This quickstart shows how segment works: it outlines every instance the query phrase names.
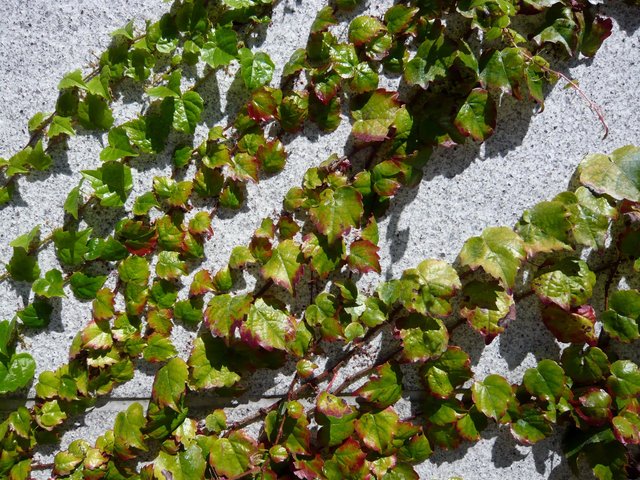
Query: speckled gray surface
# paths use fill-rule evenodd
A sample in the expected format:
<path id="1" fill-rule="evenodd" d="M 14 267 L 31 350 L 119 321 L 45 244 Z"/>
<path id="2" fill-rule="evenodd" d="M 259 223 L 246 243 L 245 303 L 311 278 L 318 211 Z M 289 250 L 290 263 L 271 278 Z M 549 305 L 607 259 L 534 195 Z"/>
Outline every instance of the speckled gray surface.
<path id="1" fill-rule="evenodd" d="M 603 108 L 612 133 L 603 141 L 601 126 L 578 95 L 557 86 L 550 91 L 544 112 L 535 115 L 530 104 L 517 104 L 507 97 L 502 100 L 496 134 L 483 146 L 471 145 L 437 152 L 428 166 L 420 187 L 400 194 L 381 226 L 383 276 L 392 277 L 426 257 L 453 261 L 465 239 L 492 225 L 512 225 L 524 209 L 565 189 L 578 161 L 588 152 L 607 151 L 629 143 L 640 143 L 640 95 L 636 87 L 640 76 L 640 13 L 619 2 L 609 2 L 603 10 L 614 18 L 615 30 L 593 61 L 575 60 L 565 72 L 578 79 L 583 89 Z M 50 111 L 55 101 L 57 83 L 63 74 L 88 63 L 109 41 L 108 33 L 134 17 L 140 26 L 145 18 L 156 18 L 169 7 L 159 0 L 109 0 L 59 0 L 53 3 L 42 0 L 4 0 L 0 5 L 0 157 L 7 157 L 27 141 L 26 121 L 37 111 Z M 484 432 L 481 442 L 450 452 L 439 452 L 418 468 L 422 478 L 446 479 L 455 475 L 468 479 L 514 479 L 571 478 L 559 450 L 559 435 L 532 448 L 517 446 L 505 429 L 491 428 Z M 213 225 L 216 235 L 207 245 L 207 266 L 215 270 L 225 262 L 233 246 L 245 243 L 262 217 L 278 212 L 283 193 L 299 182 L 305 169 L 334 152 L 342 154 L 350 128 L 347 121 L 332 135 L 319 135 L 313 128 L 287 140 L 290 157 L 284 172 L 249 188 L 247 206 L 240 213 L 216 219 Z M 10 256 L 9 241 L 40 223 L 46 233 L 62 221 L 62 205 L 69 189 L 78 181 L 80 169 L 96 167 L 103 137 L 79 136 L 71 141 L 68 154 L 57 152 L 53 171 L 20 181 L 20 195 L 13 205 L 0 210 L 0 257 L 6 261 Z M 472 355 L 474 372 L 480 377 L 495 371 L 516 382 L 537 357 L 558 357 L 559 347 L 541 326 L 533 300 L 520 302 L 517 317 L 504 335 L 485 348 L 478 336 L 463 328 L 453 338 Z M 251 44 L 267 51 L 280 68 L 294 49 L 304 44 L 313 15 L 324 3 L 319 0 L 300 2 L 288 0 L 277 5 L 272 26 L 256 35 Z M 38 372 L 64 363 L 69 342 L 87 320 L 88 305 L 69 298 L 60 302 L 48 331 L 28 333 L 27 346 L 38 362 Z M 78 436 L 93 440 L 130 401 L 148 398 L 154 369 L 139 369 L 133 381 L 117 388 L 109 398 L 102 399 L 95 410 L 74 420 L 63 439 L 63 447 Z M 216 76 L 204 91 L 206 124 L 223 123 L 246 93 L 233 76 L 233 68 Z M 256 408 L 284 390 L 290 368 L 280 372 L 255 374 L 248 382 L 247 404 L 238 408 L 246 410 Z M 0 284 L 0 318 L 8 318 L 29 299 L 23 285 Z M 135 193 L 147 190 L 154 175 L 168 172 L 167 158 L 159 158 L 154 164 L 136 164 Z M 133 117 L 140 109 L 138 90 L 125 90 L 116 103 L 117 121 Z M 186 358 L 195 332 L 177 326 L 174 338 L 182 356 Z M 43 272 L 56 265 L 52 250 L 40 253 Z M 350 367 L 366 362 L 385 339 L 379 337 L 370 350 Z M 103 219 L 94 219 L 94 227 L 109 230 L 110 224 Z M 373 12 L 383 12 L 384 3 L 378 2 L 368 8 Z M 45 449 L 37 455 L 49 459 Z"/>

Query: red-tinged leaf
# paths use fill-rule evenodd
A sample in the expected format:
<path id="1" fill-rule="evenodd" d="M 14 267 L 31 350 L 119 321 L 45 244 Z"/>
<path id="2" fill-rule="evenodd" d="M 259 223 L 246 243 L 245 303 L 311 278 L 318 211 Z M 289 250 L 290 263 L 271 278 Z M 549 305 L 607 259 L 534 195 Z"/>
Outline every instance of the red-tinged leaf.
<path id="1" fill-rule="evenodd" d="M 368 472 L 365 464 L 366 456 L 361 447 L 358 441 L 353 438 L 349 438 L 339 447 L 335 451 L 332 457 L 325 462 L 323 471 L 326 477 L 334 479 L 342 478 L 359 479 L 363 480 L 367 478 Z"/>
<path id="2" fill-rule="evenodd" d="M 597 388 L 590 388 L 577 398 L 573 403 L 576 413 L 588 424 L 592 426 L 601 426 L 609 423 L 612 417 L 611 407 L 612 403 L 612 398 L 605 390 Z"/>
<path id="3" fill-rule="evenodd" d="M 396 117 L 396 113 L 400 109 L 400 105 L 397 92 L 390 92 L 383 89 L 378 89 L 371 94 L 368 99 L 361 107 L 352 109 L 352 115 L 355 121 L 352 130 L 353 136 L 358 140 L 365 142 L 378 142 L 386 139 L 390 128 Z"/>
<path id="4" fill-rule="evenodd" d="M 402 373 L 399 367 L 394 364 L 386 363 L 376 368 L 376 372 L 368 381 L 354 393 L 359 396 L 361 400 L 372 405 L 377 408 L 384 408 L 394 404 L 401 398 L 402 392 Z"/>
<path id="5" fill-rule="evenodd" d="M 225 294 L 214 296 L 210 301 L 204 313 L 205 322 L 213 335 L 228 338 L 232 337 L 235 329 L 244 319 L 248 313 L 252 302 L 252 297 L 248 295 L 234 295 Z"/>
<path id="6" fill-rule="evenodd" d="M 318 439 L 324 445 L 331 447 L 339 445 L 353 434 L 358 413 L 342 399 L 335 396 L 325 391 L 318 396 L 316 403 L 316 412 L 315 417 L 320 429 L 318 433 Z"/>
<path id="7" fill-rule="evenodd" d="M 323 468 L 324 462 L 318 453 L 312 460 L 305 460 L 299 459 L 294 462 L 295 469 L 294 475 L 301 480 L 313 480 L 324 479 Z"/>
<path id="8" fill-rule="evenodd" d="M 260 122 L 270 120 L 276 117 L 279 105 L 282 99 L 282 93 L 279 89 L 275 89 L 268 87 L 264 87 L 252 93 L 251 99 L 247 105 L 247 111 L 249 116 L 255 121 Z"/>
<path id="9" fill-rule="evenodd" d="M 380 273 L 379 253 L 378 255 L 379 247 L 367 240 L 359 240 L 352 243 L 351 242 L 348 263 L 352 270 L 362 273 L 366 273 L 373 272 Z"/>
<path id="10" fill-rule="evenodd" d="M 161 407 L 168 407 L 176 411 L 179 411 L 178 403 L 182 397 L 186 389 L 186 385 L 188 378 L 188 366 L 182 359 L 176 357 L 172 359 L 157 372 L 153 385 L 152 392 L 152 399 Z"/>
<path id="11" fill-rule="evenodd" d="M 103 288 L 97 292 L 96 297 L 93 301 L 93 318 L 96 320 L 107 320 L 113 317 L 115 313 L 114 307 L 115 303 L 115 295 L 109 288 Z"/>
<path id="12" fill-rule="evenodd" d="M 597 336 L 595 332 L 595 325 L 596 317 L 594 309 L 589 305 L 585 305 L 578 308 L 566 311 L 554 305 L 549 305 L 542 308 L 542 319 L 545 325 L 559 341 L 567 343 L 586 343 L 592 346 L 597 345 Z"/>
<path id="13" fill-rule="evenodd" d="M 272 255 L 263 267 L 261 271 L 264 278 L 273 280 L 277 284 L 288 290 L 292 294 L 295 286 L 299 280 L 303 272 L 302 255 L 299 245 L 292 240 L 284 240 L 272 251 Z"/>
<path id="14" fill-rule="evenodd" d="M 347 232 L 353 227 L 359 226 L 363 211 L 362 195 L 355 189 L 349 186 L 345 186 L 335 189 L 337 190 L 326 189 L 321 193 L 318 204 L 308 210 L 311 218 L 318 229 L 322 234 L 326 235 L 330 244 L 332 244 L 340 237 Z"/>
<path id="15" fill-rule="evenodd" d="M 495 102 L 486 90 L 478 88 L 471 92 L 459 110 L 453 123 L 463 136 L 470 136 L 477 141 L 483 141 L 492 135 L 496 125 L 497 112 Z"/>
<path id="16" fill-rule="evenodd" d="M 147 255 L 155 249 L 158 241 L 158 233 L 154 227 L 146 224 L 142 221 L 127 220 L 123 223 L 118 225 L 116 229 L 118 240 L 123 243 L 129 252 L 134 255 L 143 256 Z"/>
<path id="17" fill-rule="evenodd" d="M 251 344 L 257 345 L 269 351 L 273 349 L 282 350 L 286 350 L 289 344 L 295 337 L 295 321 L 290 315 L 265 303 L 261 298 L 258 298 L 251 307 L 246 321 L 242 325 L 241 334 L 244 341 Z"/>
<path id="18" fill-rule="evenodd" d="M 82 332 L 82 340 L 85 347 L 94 350 L 107 350 L 111 348 L 113 344 L 113 340 L 109 323 L 103 320 L 97 322 L 94 320 L 87 325 Z"/>
<path id="19" fill-rule="evenodd" d="M 190 287 L 189 294 L 191 296 L 203 295 L 208 292 L 214 291 L 213 282 L 209 271 L 205 269 L 201 269 L 195 274 Z"/>
<path id="20" fill-rule="evenodd" d="M 398 414 L 390 407 L 377 413 L 364 413 L 356 422 L 355 429 L 363 443 L 373 451 L 383 454 L 390 448 L 398 428 L 399 420 Z"/>

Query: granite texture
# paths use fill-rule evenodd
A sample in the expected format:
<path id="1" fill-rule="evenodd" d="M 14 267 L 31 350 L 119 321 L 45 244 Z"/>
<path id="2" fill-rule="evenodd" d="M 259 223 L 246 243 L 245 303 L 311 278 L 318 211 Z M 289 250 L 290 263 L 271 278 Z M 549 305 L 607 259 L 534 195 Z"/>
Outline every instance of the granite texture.
<path id="1" fill-rule="evenodd" d="M 575 59 L 565 65 L 564 73 L 578 80 L 582 88 L 604 110 L 611 134 L 602 140 L 602 127 L 581 97 L 559 84 L 549 91 L 544 112 L 538 113 L 531 104 L 502 97 L 496 134 L 481 146 L 474 144 L 435 152 L 419 187 L 401 192 L 380 224 L 382 278 L 393 278 L 426 257 L 454 261 L 465 239 L 492 225 L 513 225 L 525 209 L 566 189 L 578 161 L 589 152 L 609 152 L 628 143 L 640 143 L 640 95 L 636 87 L 640 73 L 640 10 L 613 0 L 602 7 L 615 20 L 614 32 L 593 60 Z M 109 42 L 109 32 L 134 18 L 139 27 L 145 19 L 157 18 L 170 7 L 159 0 L 109 0 L 59 0 L 53 3 L 42 0 L 4 0 L 0 5 L 0 157 L 8 157 L 27 142 L 27 121 L 36 111 L 52 111 L 59 79 L 67 72 L 89 64 Z M 312 127 L 286 139 L 289 158 L 285 171 L 249 187 L 246 206 L 234 214 L 225 213 L 213 221 L 214 237 L 206 246 L 206 267 L 215 270 L 225 263 L 233 246 L 246 243 L 262 218 L 279 212 L 283 196 L 290 187 L 299 184 L 305 170 L 332 153 L 342 154 L 348 148 L 349 122 L 345 120 L 333 134 L 322 134 Z M 482 441 L 450 452 L 438 452 L 418 468 L 421 478 L 509 479 L 568 478 L 572 477 L 560 452 L 560 434 L 531 447 L 516 446 L 507 429 L 494 427 L 484 431 Z M 0 260 L 10 259 L 9 241 L 40 223 L 45 235 L 62 222 L 62 206 L 67 194 L 80 178 L 79 170 L 97 167 L 105 137 L 84 133 L 70 140 L 68 152 L 54 151 L 54 169 L 19 181 L 19 197 L 0 211 Z M 477 377 L 496 372 L 515 382 L 539 358 L 558 358 L 561 348 L 541 325 L 535 301 L 528 299 L 519 303 L 517 320 L 488 347 L 468 328 L 460 328 L 452 339 L 470 353 Z M 315 12 L 323 6 L 322 0 L 298 1 L 280 1 L 273 15 L 273 24 L 254 33 L 247 43 L 268 52 L 278 67 L 276 79 L 291 53 L 303 45 Z M 38 373 L 65 363 L 69 342 L 88 320 L 89 305 L 70 297 L 57 302 L 53 320 L 47 331 L 27 332 L 25 346 L 38 362 Z M 64 447 L 76 438 L 94 439 L 129 402 L 147 400 L 156 368 L 140 366 L 133 379 L 99 402 L 94 410 L 72 422 L 61 440 Z M 205 102 L 204 125 L 197 130 L 196 141 L 214 124 L 224 124 L 248 96 L 233 67 L 216 75 L 203 91 Z M 236 401 L 245 412 L 266 404 L 286 390 L 293 367 L 289 365 L 277 372 L 257 372 L 246 381 L 247 394 Z M 154 175 L 168 174 L 170 158 L 162 155 L 151 163 L 134 162 L 134 196 L 149 189 Z M 28 301 L 29 289 L 23 284 L 0 283 L 0 318 L 9 318 Z M 139 90 L 127 85 L 120 91 L 115 105 L 116 123 L 134 117 L 142 108 Z M 347 375 L 371 361 L 389 341 L 387 331 L 341 373 Z M 177 325 L 172 339 L 185 359 L 196 331 Z M 100 232 L 109 233 L 116 219 L 89 214 L 88 224 Z M 55 253 L 50 248 L 39 254 L 42 271 L 56 267 Z M 388 2 L 369 2 L 368 6 L 342 19 L 364 12 L 382 13 Z M 415 372 L 406 371 L 410 391 L 419 389 Z M 196 401 L 200 409 L 221 400 L 205 398 Z M 41 449 L 36 458 L 51 459 L 51 450 Z M 378 278 L 369 274 L 363 283 L 373 284 Z M 0 409 L 12 407 L 13 401 L 0 402 Z M 345 22 L 335 31 L 345 35 Z M 330 355 L 340 348 L 326 346 Z"/>

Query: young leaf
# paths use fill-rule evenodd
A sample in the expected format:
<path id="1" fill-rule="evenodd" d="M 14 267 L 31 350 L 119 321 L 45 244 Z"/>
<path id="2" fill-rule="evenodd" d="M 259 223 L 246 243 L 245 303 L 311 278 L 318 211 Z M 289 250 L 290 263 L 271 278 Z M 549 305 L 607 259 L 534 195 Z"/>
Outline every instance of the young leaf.
<path id="1" fill-rule="evenodd" d="M 253 53 L 247 48 L 242 48 L 239 52 L 239 56 L 241 68 L 241 76 L 247 88 L 252 91 L 267 84 L 271 81 L 275 66 L 268 55 L 262 52 Z"/>
<path id="2" fill-rule="evenodd" d="M 301 260 L 302 256 L 300 246 L 292 240 L 285 240 L 272 250 L 272 255 L 265 265 L 263 266 L 261 271 L 264 278 L 273 280 L 277 284 L 285 288 L 292 294 L 297 281 L 298 282 L 303 270 L 303 266 Z"/>
<path id="3" fill-rule="evenodd" d="M 635 202 L 640 202 L 640 148 L 632 146 L 625 146 L 614 151 L 611 155 L 597 154 L 587 155 L 578 168 L 579 177 L 581 183 L 597 193 L 605 194 L 617 200 L 626 199 Z"/>
<path id="4" fill-rule="evenodd" d="M 295 324 L 293 318 L 283 311 L 268 305 L 259 297 L 250 308 L 247 319 L 242 325 L 242 336 L 248 342 L 256 344 L 267 350 L 277 349 L 280 350 L 286 350 L 289 343 L 295 336 Z"/>
<path id="5" fill-rule="evenodd" d="M 168 407 L 176 411 L 179 411 L 178 403 L 184 394 L 188 377 L 188 369 L 187 365 L 182 359 L 175 357 L 160 369 L 156 375 L 153 385 L 152 396 L 153 400 L 161 407 Z"/>
<path id="6" fill-rule="evenodd" d="M 497 421 L 506 413 L 507 408 L 514 397 L 511 385 L 502 377 L 498 375 L 489 375 L 482 381 L 476 381 L 472 386 L 472 394 L 473 400 L 478 409 L 485 415 L 492 418 Z"/>
<path id="7" fill-rule="evenodd" d="M 362 195 L 352 187 L 344 186 L 336 189 L 337 190 L 326 189 L 321 193 L 318 205 L 310 208 L 309 213 L 319 232 L 327 236 L 329 243 L 332 244 L 340 237 L 354 227 L 358 226 L 363 213 Z"/>

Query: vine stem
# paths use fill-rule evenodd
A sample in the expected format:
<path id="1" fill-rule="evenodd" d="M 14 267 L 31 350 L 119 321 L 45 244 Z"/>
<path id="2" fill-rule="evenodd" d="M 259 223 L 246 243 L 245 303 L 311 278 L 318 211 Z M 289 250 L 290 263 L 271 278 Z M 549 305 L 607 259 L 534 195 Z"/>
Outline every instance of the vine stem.
<path id="1" fill-rule="evenodd" d="M 609 128 L 604 115 L 600 106 L 587 95 L 577 82 L 561 72 L 551 68 L 544 64 L 539 62 L 524 48 L 518 46 L 508 29 L 503 29 L 503 32 L 510 41 L 512 45 L 520 51 L 524 57 L 535 64 L 548 74 L 554 75 L 562 79 L 582 97 L 591 110 L 595 113 L 603 127 L 604 131 L 602 139 L 603 140 L 607 138 L 609 132 Z"/>

